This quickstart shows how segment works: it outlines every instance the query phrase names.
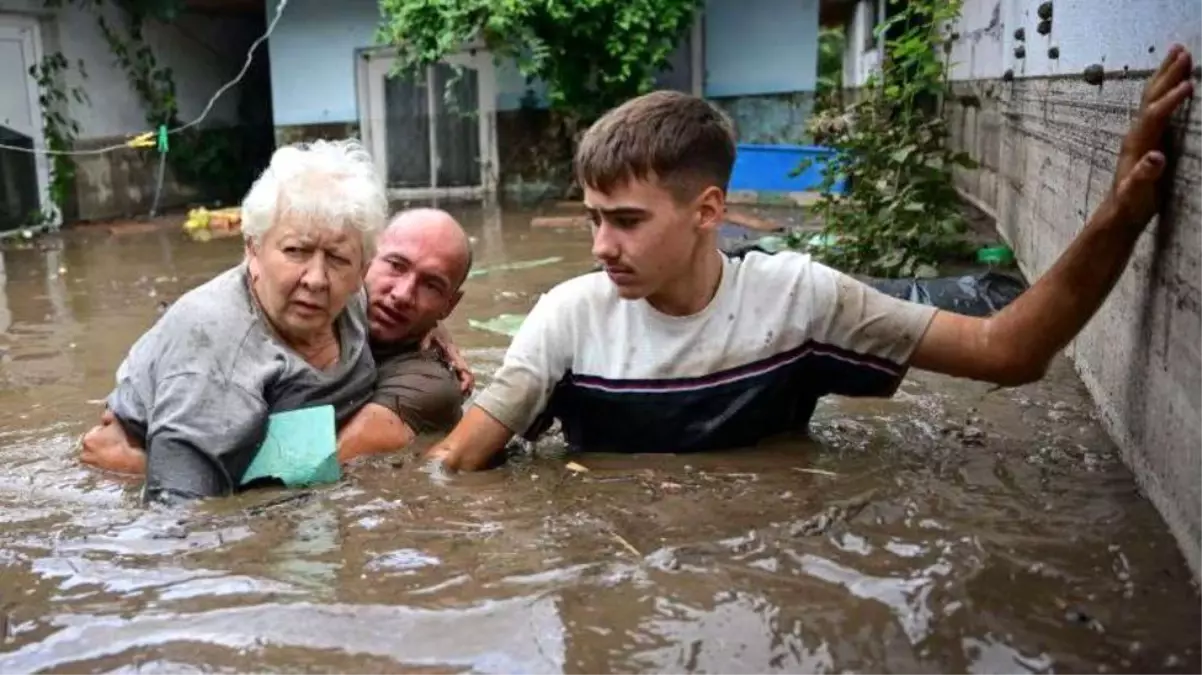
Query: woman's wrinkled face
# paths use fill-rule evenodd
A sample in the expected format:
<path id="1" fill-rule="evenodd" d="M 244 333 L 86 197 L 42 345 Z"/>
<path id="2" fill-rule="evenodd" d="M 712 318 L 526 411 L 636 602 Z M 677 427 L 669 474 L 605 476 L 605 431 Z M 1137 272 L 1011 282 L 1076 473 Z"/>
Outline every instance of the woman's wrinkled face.
<path id="1" fill-rule="evenodd" d="M 364 269 L 364 254 L 361 235 L 352 227 L 339 230 L 313 226 L 283 218 L 257 242 L 247 242 L 248 265 L 255 293 L 262 308 L 278 333 L 291 343 L 306 344 L 327 335 L 336 317 L 342 312 L 351 296 L 361 288 Z"/>

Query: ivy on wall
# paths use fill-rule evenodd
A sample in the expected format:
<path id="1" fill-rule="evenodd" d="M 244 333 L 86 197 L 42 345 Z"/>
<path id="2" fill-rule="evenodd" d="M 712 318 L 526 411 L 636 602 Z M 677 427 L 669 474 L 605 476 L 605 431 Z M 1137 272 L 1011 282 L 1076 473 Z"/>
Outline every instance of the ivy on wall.
<path id="1" fill-rule="evenodd" d="M 61 216 L 73 186 L 75 174 L 75 164 L 70 155 L 58 154 L 71 149 L 80 129 L 78 122 L 67 114 L 68 102 L 72 100 L 79 104 L 91 104 L 85 91 L 80 85 L 66 87 L 65 74 L 70 65 L 65 56 L 59 52 L 44 56 L 40 62 L 30 67 L 28 72 L 38 85 L 45 146 L 54 153 L 50 155 L 50 174 L 49 197 Z M 36 216 L 36 220 L 52 222 L 57 214 L 41 213 Z M 88 76 L 81 59 L 76 64 L 83 79 Z"/>

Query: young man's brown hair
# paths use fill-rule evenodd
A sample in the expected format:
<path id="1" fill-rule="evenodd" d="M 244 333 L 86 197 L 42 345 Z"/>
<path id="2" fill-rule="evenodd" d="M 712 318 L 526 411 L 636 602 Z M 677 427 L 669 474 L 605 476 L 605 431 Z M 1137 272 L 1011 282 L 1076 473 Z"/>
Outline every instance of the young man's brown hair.
<path id="1" fill-rule="evenodd" d="M 735 133 L 730 119 L 721 111 L 703 99 L 679 92 L 666 90 L 653 92 L 633 99 L 607 112 L 588 129 L 579 143 L 575 158 L 576 177 L 582 185 L 606 194 L 630 180 L 655 180 L 679 201 L 688 201 L 710 186 L 727 189 L 735 157 Z"/>

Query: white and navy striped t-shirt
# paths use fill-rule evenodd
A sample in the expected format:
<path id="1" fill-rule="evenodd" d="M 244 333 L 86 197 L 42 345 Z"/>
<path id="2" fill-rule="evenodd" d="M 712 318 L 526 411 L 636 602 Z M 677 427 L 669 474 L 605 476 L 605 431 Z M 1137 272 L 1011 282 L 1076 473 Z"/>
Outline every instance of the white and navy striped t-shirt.
<path id="1" fill-rule="evenodd" d="M 614 452 L 686 452 L 745 446 L 780 432 L 805 430 L 819 397 L 828 394 L 851 396 L 889 396 L 895 391 L 906 370 L 909 357 L 934 315 L 935 308 L 891 298 L 802 254 L 788 252 L 769 255 L 753 252 L 740 259 L 723 258 L 723 274 L 717 293 L 704 311 L 681 318 L 660 313 L 644 300 L 623 300 L 603 272 L 567 280 L 542 296 L 522 326 L 491 383 L 474 403 L 513 431 L 533 439 L 558 417 L 569 445 L 576 450 Z"/>

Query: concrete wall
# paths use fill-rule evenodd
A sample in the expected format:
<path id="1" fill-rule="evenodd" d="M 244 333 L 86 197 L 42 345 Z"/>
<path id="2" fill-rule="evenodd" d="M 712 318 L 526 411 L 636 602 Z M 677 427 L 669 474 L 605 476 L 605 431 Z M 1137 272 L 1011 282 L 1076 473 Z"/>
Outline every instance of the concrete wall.
<path id="1" fill-rule="evenodd" d="M 87 102 L 69 101 L 65 113 L 80 125 L 76 149 L 87 150 L 120 143 L 132 135 L 149 130 L 140 97 L 132 90 L 122 68 L 116 62 L 97 24 L 97 12 L 103 13 L 111 26 L 124 26 L 119 12 L 107 2 L 98 9 L 82 9 L 66 2 L 60 10 L 48 11 L 41 0 L 0 0 L 0 12 L 38 17 L 44 54 L 60 51 L 72 66 L 64 75 L 65 88 L 79 87 L 87 94 Z M 247 49 L 261 29 L 261 22 L 237 17 L 191 14 L 180 17 L 174 24 L 147 23 L 143 32 L 159 63 L 172 69 L 175 77 L 181 118 L 188 121 L 198 116 L 214 92 L 237 74 L 243 63 Z M 152 152 L 124 150 L 76 158 L 77 179 L 74 198 L 67 208 L 69 219 L 96 219 L 144 213 L 150 208 L 157 166 Z M 238 124 L 239 87 L 233 88 L 217 102 L 206 119 L 205 127 L 220 127 Z M 197 194 L 168 176 L 164 186 L 163 206 L 185 203 Z M 83 61 L 83 71 L 76 65 Z"/>
<path id="2" fill-rule="evenodd" d="M 1084 224 L 1110 187 L 1117 150 L 1148 75 L 1174 40 L 1202 57 L 1202 6 L 1195 0 L 1055 1 L 1050 35 L 1039 35 L 1036 0 L 967 0 L 958 30 L 962 36 L 952 53 L 957 91 L 963 98 L 948 107 L 955 143 L 983 163 L 979 170 L 957 174 L 960 189 L 996 216 L 1000 233 L 1011 242 L 1028 277 L 1036 278 L 1048 269 Z M 1068 349 L 1108 428 L 1148 496 L 1164 516 L 1197 575 L 1202 542 L 1200 473 L 1202 468 L 1202 210 L 1198 188 L 1202 172 L 1202 115 L 1196 100 L 1174 128 L 1178 161 L 1169 208 L 1140 241 L 1134 258 L 1104 307 Z M 1101 64 L 1109 74 L 1101 87 L 1084 83 L 1081 72 L 1091 64 Z M 1025 58 L 1015 56 L 1017 28 L 1025 29 Z M 1047 55 L 1052 46 L 1059 47 L 1059 59 Z M 1008 69 L 1015 75 L 1010 83 L 1001 79 Z"/>
<path id="3" fill-rule="evenodd" d="M 741 142 L 774 144 L 805 142 L 805 121 L 812 112 L 816 87 L 819 4 L 817 0 L 707 0 L 704 18 L 704 95 L 713 100 L 733 118 Z"/>

